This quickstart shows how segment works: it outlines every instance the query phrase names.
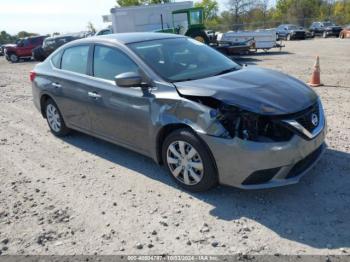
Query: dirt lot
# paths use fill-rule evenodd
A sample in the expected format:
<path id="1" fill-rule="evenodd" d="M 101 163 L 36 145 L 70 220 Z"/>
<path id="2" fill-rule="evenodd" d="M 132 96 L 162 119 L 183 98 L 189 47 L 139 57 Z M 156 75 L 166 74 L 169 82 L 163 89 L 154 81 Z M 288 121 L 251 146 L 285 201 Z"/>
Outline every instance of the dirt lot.
<path id="1" fill-rule="evenodd" d="M 64 139 L 55 138 L 50 132 L 45 121 L 33 106 L 28 72 L 36 65 L 33 61 L 11 64 L 0 57 L 0 247 L 1 254 L 209 254 L 322 254 L 350 254 L 350 123 L 350 41 L 335 39 L 315 39 L 317 40 L 288 42 L 282 53 L 259 54 L 240 58 L 240 62 L 281 70 L 305 81 L 309 78 L 316 55 L 320 54 L 323 86 L 315 89 L 322 98 L 328 121 L 328 142 L 329 148 L 316 167 L 297 185 L 272 190 L 244 191 L 227 187 L 220 187 L 207 193 L 191 194 L 181 191 L 171 180 L 163 167 L 157 166 L 152 160 L 119 147 L 76 132 Z"/>

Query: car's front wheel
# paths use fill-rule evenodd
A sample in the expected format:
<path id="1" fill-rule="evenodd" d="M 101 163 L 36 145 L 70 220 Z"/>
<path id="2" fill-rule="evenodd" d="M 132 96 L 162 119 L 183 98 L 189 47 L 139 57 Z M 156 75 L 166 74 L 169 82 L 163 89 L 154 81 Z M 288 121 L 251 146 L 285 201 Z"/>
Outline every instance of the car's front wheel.
<path id="1" fill-rule="evenodd" d="M 61 114 L 56 104 L 52 99 L 48 99 L 46 102 L 45 107 L 45 113 L 48 124 L 52 133 L 57 136 L 63 136 L 67 134 L 68 134 L 69 130 L 66 126 Z"/>
<path id="2" fill-rule="evenodd" d="M 325 30 L 323 33 L 323 38 L 327 38 L 327 34 Z"/>
<path id="3" fill-rule="evenodd" d="M 189 129 L 178 129 L 167 136 L 163 144 L 162 156 L 166 166 L 175 182 L 187 190 L 194 192 L 199 192 L 208 190 L 217 185 L 218 179 L 215 164 L 207 146 Z"/>
<path id="4" fill-rule="evenodd" d="M 291 39 L 291 35 L 289 33 L 286 38 L 287 41 L 290 41 Z"/>

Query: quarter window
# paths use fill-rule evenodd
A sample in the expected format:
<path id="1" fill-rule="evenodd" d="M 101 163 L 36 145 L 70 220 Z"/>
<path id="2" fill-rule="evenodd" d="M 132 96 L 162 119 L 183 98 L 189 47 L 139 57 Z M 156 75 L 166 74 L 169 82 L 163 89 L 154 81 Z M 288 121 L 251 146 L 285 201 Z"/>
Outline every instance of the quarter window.
<path id="1" fill-rule="evenodd" d="M 60 64 L 61 56 L 62 52 L 58 52 L 60 53 L 56 53 L 52 58 L 51 61 L 54 66 L 54 67 L 59 68 L 60 68 Z"/>
<path id="2" fill-rule="evenodd" d="M 101 78 L 109 80 L 114 80 L 115 76 L 127 72 L 138 72 L 138 67 L 127 55 L 120 51 L 116 49 L 102 46 L 96 46 L 94 51 L 93 70 L 95 77 Z"/>
<path id="3" fill-rule="evenodd" d="M 61 69 L 78 73 L 85 74 L 86 74 L 88 57 L 89 47 L 90 46 L 77 46 L 66 49 L 65 51 L 64 51 L 61 64 Z"/>

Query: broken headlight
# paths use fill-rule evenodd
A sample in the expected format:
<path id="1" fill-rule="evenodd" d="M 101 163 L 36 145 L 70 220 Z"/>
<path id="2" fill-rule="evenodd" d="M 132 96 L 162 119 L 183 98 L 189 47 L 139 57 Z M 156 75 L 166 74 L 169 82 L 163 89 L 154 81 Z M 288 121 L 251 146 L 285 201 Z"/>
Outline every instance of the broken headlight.
<path id="1" fill-rule="evenodd" d="M 278 119 L 276 119 L 272 116 L 266 116 L 260 115 L 243 110 L 233 106 L 223 105 L 219 110 L 218 119 L 226 129 L 230 135 L 231 138 L 235 137 L 239 137 L 240 139 L 253 141 L 260 142 L 276 142 L 287 141 L 291 139 L 293 135 L 293 133 L 285 127 L 281 125 Z"/>

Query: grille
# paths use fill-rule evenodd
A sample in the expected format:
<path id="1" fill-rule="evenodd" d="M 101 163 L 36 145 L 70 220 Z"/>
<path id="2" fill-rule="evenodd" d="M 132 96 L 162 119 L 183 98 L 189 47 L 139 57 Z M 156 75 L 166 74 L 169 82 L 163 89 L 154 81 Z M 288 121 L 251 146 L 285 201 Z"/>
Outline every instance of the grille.
<path id="1" fill-rule="evenodd" d="M 300 124 L 306 129 L 310 132 L 314 132 L 313 131 L 318 125 L 315 126 L 312 122 L 312 115 L 315 114 L 317 115 L 318 120 L 320 119 L 320 115 L 318 103 L 317 103 L 314 105 L 302 115 L 297 117 L 295 120 Z"/>

